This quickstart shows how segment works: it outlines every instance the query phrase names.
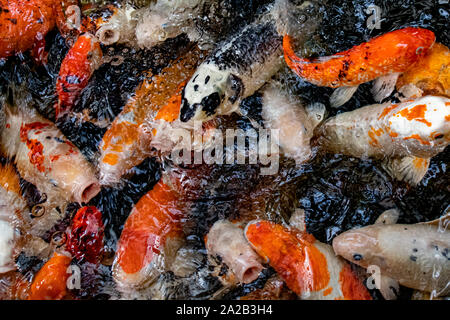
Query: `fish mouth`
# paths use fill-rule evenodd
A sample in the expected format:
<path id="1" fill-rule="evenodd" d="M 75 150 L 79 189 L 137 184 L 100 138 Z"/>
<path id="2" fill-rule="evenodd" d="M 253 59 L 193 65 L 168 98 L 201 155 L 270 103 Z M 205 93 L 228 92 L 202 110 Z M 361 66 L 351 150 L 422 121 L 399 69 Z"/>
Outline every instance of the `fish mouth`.
<path id="1" fill-rule="evenodd" d="M 81 184 L 75 188 L 74 193 L 74 200 L 79 203 L 81 204 L 83 203 L 87 203 L 99 193 L 101 189 L 99 182 L 95 179 L 91 179 Z"/>

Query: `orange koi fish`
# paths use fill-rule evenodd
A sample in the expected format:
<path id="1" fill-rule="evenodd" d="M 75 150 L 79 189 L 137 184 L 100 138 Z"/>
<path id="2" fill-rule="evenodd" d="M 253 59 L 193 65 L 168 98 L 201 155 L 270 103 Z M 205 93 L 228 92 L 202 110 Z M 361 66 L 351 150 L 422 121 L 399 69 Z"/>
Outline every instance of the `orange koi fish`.
<path id="1" fill-rule="evenodd" d="M 291 43 L 292 39 L 286 34 L 283 40 L 283 46 L 286 63 L 295 73 L 307 81 L 319 86 L 338 88 L 330 98 L 330 102 L 333 107 L 341 106 L 351 98 L 360 84 L 376 79 L 372 92 L 376 101 L 380 101 L 392 93 L 399 75 L 404 72 L 414 63 L 426 55 L 435 42 L 435 36 L 433 32 L 426 29 L 410 27 L 390 32 L 372 39 L 370 41 L 354 47 L 346 51 L 340 52 L 332 56 L 320 58 L 316 60 L 296 57 Z"/>
<path id="2" fill-rule="evenodd" d="M 55 252 L 53 256 L 44 265 L 35 276 L 29 290 L 28 300 L 62 300 L 67 294 L 67 281 L 70 276 L 68 269 L 71 263 L 72 258 L 64 254 Z"/>
<path id="3" fill-rule="evenodd" d="M 182 222 L 185 215 L 182 209 L 180 193 L 160 180 L 154 188 L 140 199 L 133 209 L 125 224 L 119 241 L 113 268 L 113 276 L 121 290 L 131 289 L 142 289 L 152 284 L 163 270 L 170 265 L 183 237 Z"/>
<path id="4" fill-rule="evenodd" d="M 414 185 L 420 182 L 427 171 L 430 162 L 430 158 L 443 151 L 450 142 L 450 99 L 442 97 L 427 96 L 419 99 L 398 104 L 389 103 L 367 106 L 350 112 L 342 113 L 329 119 L 319 126 L 316 132 L 318 139 L 317 144 L 326 151 L 332 153 L 339 153 L 362 158 L 371 157 L 385 161 L 385 169 L 395 178 L 406 181 Z"/>
<path id="5" fill-rule="evenodd" d="M 1 136 L 0 146 L 7 156 L 15 159 L 15 163 L 20 174 L 23 178 L 37 186 L 47 186 L 48 190 L 40 190 L 48 195 L 56 193 L 68 201 L 75 201 L 81 203 L 87 202 L 95 196 L 100 190 L 93 166 L 89 163 L 75 146 L 63 136 L 53 123 L 30 111 L 15 114 L 7 107 L 6 124 Z"/>
<path id="6" fill-rule="evenodd" d="M 450 98 L 450 49 L 444 45 L 436 42 L 435 44 L 426 56 L 418 61 L 410 68 L 400 76 L 396 84 L 397 90 L 402 91 L 402 88 L 409 85 L 413 85 L 422 91 L 424 95 L 432 94 L 433 95 L 444 95 Z"/>
<path id="7" fill-rule="evenodd" d="M 26 1 L 20 0 L 0 0 L 0 60 L 16 54 L 32 49 L 33 56 L 39 61 L 45 61 L 45 55 L 44 51 L 45 43 L 44 36 L 57 25 L 64 36 L 69 30 L 64 27 L 66 24 L 64 12 L 70 5 L 79 3 L 75 0 L 62 1 L 44 0 L 30 0 Z"/>
<path id="8" fill-rule="evenodd" d="M 171 106 L 173 102 L 171 97 L 180 93 L 186 80 L 193 74 L 203 53 L 196 47 L 161 71 L 159 75 L 147 77 L 137 89 L 133 98 L 131 98 L 120 114 L 116 118 L 104 136 L 100 144 L 100 157 L 99 162 L 101 184 L 110 185 L 118 182 L 124 173 L 144 160 L 150 150 L 148 141 L 142 142 L 139 137 L 140 133 L 140 127 L 146 119 L 153 119 L 156 117 L 163 117 L 169 119 L 175 119 L 175 111 L 178 118 L 178 111 L 166 106 Z M 165 111 L 158 116 L 158 113 L 163 107 Z"/>
<path id="9" fill-rule="evenodd" d="M 103 54 L 98 40 L 93 36 L 88 33 L 86 33 L 78 37 L 78 38 L 65 57 L 61 65 L 59 75 L 57 80 L 56 87 L 58 97 L 58 101 L 55 108 L 56 117 L 59 117 L 71 109 L 82 91 L 88 83 L 94 71 L 99 68 L 102 63 Z"/>
<path id="10" fill-rule="evenodd" d="M 257 220 L 249 223 L 245 230 L 245 236 L 256 252 L 272 266 L 290 289 L 303 299 L 319 299 L 328 300 L 333 299 L 356 300 L 371 300 L 371 296 L 360 280 L 353 273 L 350 266 L 343 260 L 337 257 L 330 246 L 319 242 L 311 235 L 304 232 L 296 231 L 268 221 Z"/>

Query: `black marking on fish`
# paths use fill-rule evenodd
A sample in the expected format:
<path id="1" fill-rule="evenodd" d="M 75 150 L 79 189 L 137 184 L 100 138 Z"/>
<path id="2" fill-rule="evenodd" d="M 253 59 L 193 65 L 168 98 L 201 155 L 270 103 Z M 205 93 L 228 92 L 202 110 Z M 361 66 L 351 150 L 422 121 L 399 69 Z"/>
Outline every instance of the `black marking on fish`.
<path id="1" fill-rule="evenodd" d="M 446 248 L 442 251 L 443 258 L 444 257 L 448 260 L 450 261 L 450 257 L 448 256 L 449 250 L 450 249 Z"/>
<path id="2" fill-rule="evenodd" d="M 412 255 L 411 254 L 410 259 L 411 261 L 416 262 L 417 261 L 417 257 Z"/>
<path id="3" fill-rule="evenodd" d="M 198 76 L 197 74 L 193 79 L 192 81 L 194 84 Z"/>
<path id="4" fill-rule="evenodd" d="M 241 72 L 251 72 L 251 66 L 256 63 L 259 64 L 264 64 L 267 58 L 281 49 L 282 41 L 282 37 L 278 34 L 275 26 L 273 22 L 268 22 L 264 23 L 254 23 L 247 26 L 240 32 L 234 35 L 233 40 L 228 40 L 219 45 L 218 50 L 208 58 L 207 63 L 212 63 L 218 66 L 219 70 L 235 69 Z"/>
<path id="5" fill-rule="evenodd" d="M 209 82 L 210 78 L 210 76 L 207 76 L 205 79 L 205 85 Z"/>
<path id="6" fill-rule="evenodd" d="M 202 106 L 202 110 L 206 113 L 207 116 L 211 116 L 215 114 L 222 101 L 223 97 L 220 97 L 219 93 L 218 92 L 214 92 L 208 96 L 203 98 L 200 104 Z"/>
<path id="7" fill-rule="evenodd" d="M 417 248 L 413 248 L 413 252 L 418 252 L 418 249 Z"/>
<path id="8" fill-rule="evenodd" d="M 355 261 L 359 261 L 363 259 L 363 256 L 360 254 L 355 254 L 354 253 L 353 258 Z"/>
<path id="9" fill-rule="evenodd" d="M 190 120 L 195 114 L 197 107 L 198 109 L 199 104 L 190 105 L 186 99 L 184 98 L 182 98 L 182 105 L 180 111 L 180 118 L 181 122 L 186 122 Z"/>
<path id="10" fill-rule="evenodd" d="M 197 93 L 199 86 L 200 85 L 194 85 L 194 91 L 196 91 Z"/>
<path id="11" fill-rule="evenodd" d="M 228 99 L 233 105 L 243 93 L 245 91 L 245 87 L 243 81 L 238 76 L 231 74 L 229 78 L 231 91 L 234 93 Z"/>

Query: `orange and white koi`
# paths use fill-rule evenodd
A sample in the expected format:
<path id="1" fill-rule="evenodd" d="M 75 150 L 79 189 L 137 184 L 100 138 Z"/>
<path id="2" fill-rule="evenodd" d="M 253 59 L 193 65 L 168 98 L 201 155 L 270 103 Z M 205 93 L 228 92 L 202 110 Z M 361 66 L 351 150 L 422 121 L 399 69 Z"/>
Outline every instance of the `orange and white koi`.
<path id="1" fill-rule="evenodd" d="M 398 91 L 402 91 L 403 94 L 409 86 L 413 86 L 419 90 L 421 95 L 444 95 L 450 98 L 450 49 L 444 45 L 436 42 L 427 55 L 418 61 L 410 68 L 399 77 L 396 86 Z"/>
<path id="2" fill-rule="evenodd" d="M 46 188 L 40 191 L 49 195 L 56 194 L 68 201 L 75 201 L 81 203 L 87 202 L 91 199 L 101 190 L 96 177 L 94 168 L 71 142 L 67 140 L 54 124 L 30 110 L 13 113 L 10 109 L 6 108 L 7 113 L 6 124 L 1 136 L 1 149 L 8 157 L 13 158 L 20 174 L 23 178 L 37 186 Z"/>
<path id="3" fill-rule="evenodd" d="M 164 270 L 168 268 L 173 261 L 176 252 L 182 243 L 183 236 L 182 223 L 186 213 L 182 211 L 181 195 L 170 186 L 161 181 L 155 185 L 153 189 L 141 198 L 133 209 L 125 224 L 119 241 L 113 268 L 113 276 L 120 290 L 125 291 L 130 289 L 140 290 L 149 287 Z"/>
<path id="4" fill-rule="evenodd" d="M 53 256 L 48 260 L 35 276 L 28 291 L 28 300 L 62 300 L 68 293 L 67 287 L 67 282 L 71 274 L 68 270 L 72 260 L 72 258 L 65 253 L 61 253 L 55 252 Z"/>
<path id="5" fill-rule="evenodd" d="M 98 40 L 88 32 L 78 37 L 78 38 L 68 52 L 61 65 L 59 74 L 56 85 L 56 89 L 58 97 L 58 101 L 55 107 L 55 113 L 57 118 L 72 108 L 79 96 L 81 92 L 87 85 L 94 71 L 99 68 L 102 63 L 103 54 Z"/>
<path id="6" fill-rule="evenodd" d="M 416 100 L 395 104 L 388 103 L 368 106 L 350 112 L 342 113 L 326 121 L 318 127 L 316 134 L 318 138 L 318 144 L 325 150 L 332 153 L 340 153 L 355 157 L 371 157 L 379 159 L 386 159 L 385 169 L 394 177 L 400 180 L 404 180 L 412 184 L 418 184 L 428 169 L 430 158 L 443 151 L 450 142 L 450 99 L 443 97 L 427 96 Z"/>
<path id="7" fill-rule="evenodd" d="M 401 285 L 423 291 L 431 292 L 433 296 L 447 296 L 450 292 L 449 282 L 450 278 L 450 233 L 449 226 L 450 218 L 448 214 L 439 219 L 429 222 L 414 224 L 396 224 L 398 213 L 395 209 L 384 213 L 391 220 L 386 223 L 377 222 L 376 224 L 344 232 L 333 239 L 333 247 L 336 253 L 351 262 L 366 268 L 370 266 L 377 266 L 381 275 L 398 281 Z"/>
<path id="8" fill-rule="evenodd" d="M 435 42 L 435 36 L 433 32 L 426 29 L 410 27 L 390 32 L 372 39 L 368 42 L 328 57 L 323 57 L 316 60 L 297 57 L 294 52 L 291 42 L 292 40 L 288 35 L 284 35 L 283 44 L 285 60 L 288 66 L 298 75 L 307 81 L 319 86 L 338 88 L 330 98 L 331 106 L 336 107 L 342 105 L 350 99 L 360 84 L 376 79 L 372 92 L 376 101 L 380 101 L 392 93 L 399 75 L 407 70 L 413 64 L 426 55 Z"/>
<path id="9" fill-rule="evenodd" d="M 272 266 L 290 289 L 303 299 L 318 299 L 327 300 L 334 299 L 357 300 L 370 300 L 371 296 L 360 280 L 352 271 L 350 265 L 335 255 L 331 247 L 316 240 L 312 235 L 293 229 L 287 228 L 269 221 L 257 220 L 249 223 L 245 230 L 245 236 L 256 252 Z"/>
<path id="10" fill-rule="evenodd" d="M 140 136 L 140 128 L 145 120 L 157 119 L 167 119 L 173 121 L 178 115 L 179 110 L 170 107 L 173 103 L 171 97 L 180 93 L 186 80 L 192 75 L 201 58 L 202 53 L 199 49 L 195 48 L 162 70 L 160 74 L 153 76 L 149 75 L 140 85 L 134 95 L 114 121 L 104 136 L 99 146 L 100 152 L 99 164 L 100 170 L 100 179 L 102 184 L 110 185 L 118 182 L 124 173 L 144 160 L 150 150 L 149 142 L 153 133 L 153 128 L 149 133 L 144 144 Z"/>

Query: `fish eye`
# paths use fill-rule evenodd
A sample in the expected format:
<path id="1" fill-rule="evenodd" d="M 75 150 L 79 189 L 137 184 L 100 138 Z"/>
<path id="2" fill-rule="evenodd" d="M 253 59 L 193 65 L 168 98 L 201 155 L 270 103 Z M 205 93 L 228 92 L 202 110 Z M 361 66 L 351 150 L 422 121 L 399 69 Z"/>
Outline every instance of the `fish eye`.
<path id="1" fill-rule="evenodd" d="M 203 106 L 202 110 L 206 113 L 207 116 L 211 116 L 214 115 L 221 103 L 221 98 L 218 92 L 215 92 L 202 99 L 201 104 Z"/>
<path id="2" fill-rule="evenodd" d="M 359 261 L 363 259 L 363 256 L 360 254 L 355 254 L 354 253 L 353 258 L 355 261 Z"/>
<path id="3" fill-rule="evenodd" d="M 54 245 L 58 247 L 60 247 L 65 244 L 66 240 L 67 240 L 66 235 L 65 233 L 61 231 L 58 231 L 52 234 L 50 242 Z"/>
<path id="4" fill-rule="evenodd" d="M 32 209 L 31 211 L 31 215 L 33 218 L 37 218 L 41 217 L 45 214 L 45 210 L 46 211 L 44 207 L 39 205 L 35 205 Z"/>

